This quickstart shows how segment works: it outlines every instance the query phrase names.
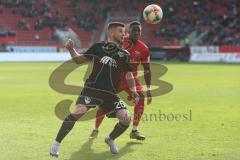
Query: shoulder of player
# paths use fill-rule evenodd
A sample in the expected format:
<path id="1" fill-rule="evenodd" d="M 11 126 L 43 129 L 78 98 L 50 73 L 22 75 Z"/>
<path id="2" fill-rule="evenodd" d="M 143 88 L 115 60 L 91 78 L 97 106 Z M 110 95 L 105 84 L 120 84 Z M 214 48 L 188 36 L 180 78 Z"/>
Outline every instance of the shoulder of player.
<path id="1" fill-rule="evenodd" d="M 148 46 L 142 41 L 140 40 L 138 40 L 138 44 L 142 47 L 147 50 L 149 50 Z"/>
<path id="2" fill-rule="evenodd" d="M 104 45 L 106 43 L 103 41 L 99 41 L 101 42 L 97 42 L 92 45 L 92 47 L 99 47 L 100 45 L 100 47 Z"/>
<path id="3" fill-rule="evenodd" d="M 130 52 L 127 50 L 123 48 L 121 48 L 120 51 L 120 53 L 123 53 L 123 55 L 128 56 L 130 56 Z"/>
<path id="4" fill-rule="evenodd" d="M 89 48 L 85 50 L 86 51 L 82 53 L 87 56 L 89 56 L 93 57 L 91 56 L 98 57 L 100 48 L 104 45 L 104 42 L 99 42 L 92 44 Z"/>
<path id="5" fill-rule="evenodd" d="M 130 57 L 130 54 L 126 49 L 120 48 L 117 54 L 118 54 L 119 58 L 125 61 L 127 60 L 127 62 Z"/>
<path id="6" fill-rule="evenodd" d="M 129 51 L 123 48 L 120 48 L 120 51 L 126 54 L 130 54 Z"/>
<path id="7" fill-rule="evenodd" d="M 91 45 L 86 51 L 96 52 L 100 50 L 100 47 L 101 49 L 103 45 L 104 47 L 105 42 L 103 41 L 101 42 L 97 42 Z"/>

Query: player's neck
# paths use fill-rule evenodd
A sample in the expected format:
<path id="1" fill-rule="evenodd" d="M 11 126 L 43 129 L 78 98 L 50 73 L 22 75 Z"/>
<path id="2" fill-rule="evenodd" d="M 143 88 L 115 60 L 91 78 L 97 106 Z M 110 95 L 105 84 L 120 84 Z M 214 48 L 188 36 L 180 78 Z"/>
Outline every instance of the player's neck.
<path id="1" fill-rule="evenodd" d="M 117 41 L 110 39 L 108 39 L 107 42 L 109 43 L 113 43 L 117 45 L 118 46 L 120 46 L 120 43 Z"/>
<path id="2" fill-rule="evenodd" d="M 135 39 L 129 38 L 130 41 L 134 44 L 135 44 L 139 41 L 136 39 Z"/>

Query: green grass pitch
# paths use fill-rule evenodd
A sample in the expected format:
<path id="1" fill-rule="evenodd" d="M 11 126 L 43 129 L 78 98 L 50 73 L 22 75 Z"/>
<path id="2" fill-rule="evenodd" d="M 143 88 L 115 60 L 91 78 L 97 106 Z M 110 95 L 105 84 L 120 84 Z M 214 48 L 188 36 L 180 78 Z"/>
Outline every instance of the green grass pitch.
<path id="1" fill-rule="evenodd" d="M 105 137 L 116 123 L 115 119 L 105 119 L 100 129 L 99 137 L 93 141 L 89 141 L 88 137 L 94 125 L 94 120 L 77 123 L 72 131 L 64 141 L 61 146 L 59 160 L 131 160 L 135 159 L 142 160 L 239 160 L 240 152 L 240 65 L 234 64 L 197 64 L 175 63 L 164 63 L 169 70 L 161 79 L 174 85 L 174 89 L 169 93 L 159 97 L 155 97 L 151 105 L 144 108 L 147 115 L 157 113 L 189 116 L 191 110 L 191 116 L 184 119 L 176 120 L 156 120 L 150 121 L 144 120 L 140 125 L 140 131 L 146 135 L 147 139 L 141 142 L 129 139 L 130 128 L 116 141 L 120 150 L 119 155 L 114 155 L 110 154 L 108 146 L 103 142 Z M 0 63 L 0 160 L 43 160 L 54 159 L 49 156 L 49 149 L 62 122 L 54 115 L 54 109 L 57 102 L 64 99 L 70 99 L 75 100 L 77 96 L 65 95 L 61 94 L 54 91 L 49 87 L 48 80 L 51 73 L 61 63 Z M 81 79 L 84 72 L 84 67 L 70 74 L 67 80 L 68 83 L 78 84 L 83 82 Z M 128 108 L 131 112 L 133 108 Z"/>

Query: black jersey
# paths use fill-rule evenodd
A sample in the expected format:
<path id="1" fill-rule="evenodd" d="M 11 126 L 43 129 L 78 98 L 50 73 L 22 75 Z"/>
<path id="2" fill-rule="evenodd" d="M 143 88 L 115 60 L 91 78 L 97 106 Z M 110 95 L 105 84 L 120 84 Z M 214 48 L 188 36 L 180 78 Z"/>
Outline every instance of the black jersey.
<path id="1" fill-rule="evenodd" d="M 89 87 L 98 89 L 114 93 L 116 93 L 118 88 L 122 73 L 132 71 L 132 67 L 129 61 L 130 57 L 130 56 L 129 52 L 121 48 L 120 48 L 115 44 L 113 43 L 101 42 L 100 43 L 96 43 L 87 50 L 84 54 L 84 56 L 93 61 L 93 68 L 91 73 L 89 77 L 86 81 L 85 83 L 85 87 Z"/>

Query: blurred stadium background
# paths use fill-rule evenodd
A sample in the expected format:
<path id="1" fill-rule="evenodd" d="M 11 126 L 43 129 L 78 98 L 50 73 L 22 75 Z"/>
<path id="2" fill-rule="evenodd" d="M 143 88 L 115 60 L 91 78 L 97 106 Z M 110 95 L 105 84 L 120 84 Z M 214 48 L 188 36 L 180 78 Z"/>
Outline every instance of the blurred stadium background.
<path id="1" fill-rule="evenodd" d="M 240 57 L 238 53 L 240 53 L 240 2 L 237 0 L 187 0 L 179 1 L 173 0 L 155 1 L 133 0 L 115 0 L 114 3 L 110 0 L 93 0 L 89 1 L 85 0 L 0 0 L 0 38 L 1 52 L 22 53 L 57 53 L 66 52 L 63 45 L 67 38 L 71 37 L 76 42 L 78 49 L 85 49 L 95 42 L 105 40 L 105 31 L 107 23 L 111 21 L 121 21 L 127 23 L 133 20 L 138 20 L 142 22 L 143 28 L 142 39 L 150 48 L 152 52 L 152 58 L 167 60 L 195 61 L 236 62 L 240 62 Z M 142 11 L 145 6 L 154 2 L 163 8 L 164 17 L 161 23 L 157 25 L 150 25 L 143 22 L 142 17 Z M 0 61 L 8 60 L 8 55 L 1 55 Z M 15 55 L 13 59 L 21 60 L 25 56 L 19 56 Z M 34 61 L 42 61 L 41 56 L 35 56 Z M 59 55 L 59 60 L 66 59 L 63 55 Z M 55 60 L 50 57 L 46 56 L 46 60 Z M 30 61 L 31 55 L 28 55 Z"/>

